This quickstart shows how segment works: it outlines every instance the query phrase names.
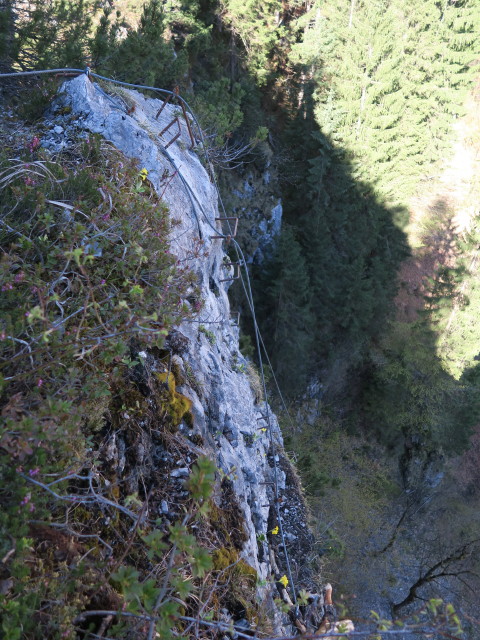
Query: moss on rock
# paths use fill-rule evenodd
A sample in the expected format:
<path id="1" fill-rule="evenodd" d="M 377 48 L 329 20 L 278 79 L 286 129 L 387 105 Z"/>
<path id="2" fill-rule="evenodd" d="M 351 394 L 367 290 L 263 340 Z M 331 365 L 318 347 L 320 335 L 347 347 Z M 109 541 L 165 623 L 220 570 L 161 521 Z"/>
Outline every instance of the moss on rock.
<path id="1" fill-rule="evenodd" d="M 226 595 L 226 605 L 231 613 L 238 618 L 244 617 L 250 622 L 256 622 L 258 618 L 258 605 L 256 601 L 256 586 L 258 575 L 255 569 L 248 564 L 244 559 L 240 557 L 238 551 L 232 548 L 224 547 L 213 551 L 213 565 L 216 570 L 223 573 L 225 583 L 228 584 L 228 591 Z"/>
<path id="2" fill-rule="evenodd" d="M 158 380 L 161 384 L 161 388 L 158 394 L 157 399 L 161 408 L 165 411 L 169 421 L 171 430 L 175 432 L 181 421 L 185 420 L 189 426 L 193 426 L 193 417 L 191 412 L 192 406 L 192 401 L 184 395 L 176 391 L 176 383 L 174 373 L 161 372 L 156 374 Z"/>

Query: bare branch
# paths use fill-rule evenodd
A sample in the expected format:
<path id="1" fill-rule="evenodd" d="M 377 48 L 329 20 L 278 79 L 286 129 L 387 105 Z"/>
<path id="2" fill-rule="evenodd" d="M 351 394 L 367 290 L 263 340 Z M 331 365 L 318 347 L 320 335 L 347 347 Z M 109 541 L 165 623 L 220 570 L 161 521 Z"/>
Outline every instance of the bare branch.
<path id="1" fill-rule="evenodd" d="M 95 539 L 102 544 L 108 549 L 109 553 L 110 554 L 114 553 L 112 547 L 106 542 L 97 534 L 83 534 L 78 532 L 71 529 L 68 523 L 68 517 L 65 523 L 57 523 L 45 521 L 40 521 L 36 520 L 30 521 L 32 525 L 33 524 L 38 524 L 63 530 L 72 535 L 78 538 L 86 538 Z"/>
<path id="2" fill-rule="evenodd" d="M 41 488 L 58 500 L 65 501 L 70 503 L 91 504 L 103 504 L 115 508 L 129 517 L 136 523 L 139 517 L 133 512 L 127 508 L 104 497 L 96 493 L 91 484 L 91 477 L 90 475 L 86 478 L 74 475 L 64 477 L 55 481 L 55 484 L 64 481 L 70 481 L 75 478 L 86 479 L 90 481 L 90 487 L 91 495 L 83 496 L 79 494 L 73 494 L 61 495 L 51 489 L 50 486 L 23 474 L 19 473 L 20 476 L 29 482 Z"/>

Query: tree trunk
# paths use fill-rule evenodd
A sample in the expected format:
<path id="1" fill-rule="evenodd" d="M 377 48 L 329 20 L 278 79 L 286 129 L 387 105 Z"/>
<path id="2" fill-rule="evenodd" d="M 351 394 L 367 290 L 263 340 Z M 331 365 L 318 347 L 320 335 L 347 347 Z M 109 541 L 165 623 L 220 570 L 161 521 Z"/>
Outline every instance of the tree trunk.
<path id="1" fill-rule="evenodd" d="M 15 25 L 14 14 L 12 0 L 0 0 L 0 71 L 7 72 L 11 71 L 11 65 L 10 56 L 14 39 Z"/>
<path id="2" fill-rule="evenodd" d="M 353 18 L 355 7 L 356 0 L 351 0 L 350 9 L 349 19 L 348 28 L 351 29 L 353 25 Z"/>

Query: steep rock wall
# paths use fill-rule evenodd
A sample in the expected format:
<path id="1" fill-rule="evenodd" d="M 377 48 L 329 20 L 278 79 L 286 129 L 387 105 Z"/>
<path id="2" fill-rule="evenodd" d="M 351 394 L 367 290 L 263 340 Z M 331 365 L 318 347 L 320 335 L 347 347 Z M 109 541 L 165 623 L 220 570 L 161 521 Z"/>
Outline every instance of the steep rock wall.
<path id="1" fill-rule="evenodd" d="M 280 509 L 296 586 L 316 591 L 308 560 L 313 542 L 306 521 L 306 512 L 298 481 L 285 455 L 278 421 L 261 397 L 261 393 L 246 373 L 249 365 L 238 349 L 239 329 L 232 320 L 227 292 L 233 269 L 227 263 L 223 240 L 212 238 L 221 231 L 216 190 L 196 152 L 190 149 L 190 141 L 184 121 L 178 141 L 168 146 L 174 127 L 160 137 L 161 132 L 178 113 L 178 107 L 167 105 L 157 119 L 162 102 L 132 91 L 122 90 L 111 96 L 84 75 L 65 83 L 50 112 L 51 129 L 42 144 L 53 149 L 66 146 L 71 128 L 98 133 L 129 157 L 138 158 L 139 168 L 148 170 L 148 179 L 169 206 L 174 225 L 170 249 L 180 261 L 196 273 L 200 294 L 196 299 L 193 290 L 188 302 L 195 308 L 203 301 L 195 321 L 185 322 L 167 338 L 167 347 L 170 351 L 170 366 L 180 373 L 179 391 L 192 401 L 193 423 L 182 422 L 179 430 L 193 453 L 174 460 L 175 468 L 171 471 L 172 461 L 157 452 L 156 456 L 169 464 L 168 481 L 174 485 L 188 473 L 188 466 L 198 454 L 204 452 L 215 461 L 222 477 L 217 494 L 218 503 L 228 502 L 227 510 L 239 510 L 242 522 L 237 540 L 241 555 L 256 571 L 260 582 L 259 596 L 264 600 L 275 594 L 275 579 L 286 573 L 285 553 L 278 539 L 271 532 L 277 524 L 273 483 L 277 477 L 281 505 Z M 142 363 L 143 377 L 164 370 L 165 365 L 154 352 L 141 351 L 137 354 Z M 120 433 L 115 441 L 110 442 L 106 457 L 120 467 L 125 446 Z M 145 450 L 152 446 L 148 438 L 137 446 L 139 462 L 150 455 Z M 166 493 L 159 510 L 166 515 L 170 512 L 169 497 Z M 272 613 L 277 631 L 282 632 L 282 624 L 277 614 Z M 318 612 L 322 613 L 323 598 L 319 596 L 315 601 Z M 151 473 L 158 473 L 158 465 L 150 464 Z"/>
<path id="2" fill-rule="evenodd" d="M 231 320 L 227 291 L 228 283 L 220 282 L 229 276 L 230 268 L 224 266 L 225 255 L 221 240 L 210 239 L 216 233 L 218 212 L 215 189 L 197 155 L 189 149 L 188 135 L 185 127 L 179 140 L 162 153 L 161 143 L 173 136 L 168 131 L 163 140 L 157 136 L 172 119 L 175 107 L 167 105 L 158 120 L 154 117 L 162 104 L 160 100 L 146 99 L 142 94 L 128 92 L 136 106 L 132 115 L 125 114 L 121 100 L 107 97 L 83 76 L 65 84 L 61 98 L 78 116 L 77 125 L 103 136 L 128 156 L 138 158 L 141 168 L 147 169 L 149 179 L 168 204 L 175 224 L 172 236 L 171 251 L 197 274 L 203 306 L 197 322 L 185 323 L 178 329 L 185 339 L 176 358 L 180 365 L 188 363 L 197 382 L 197 391 L 186 385 L 178 389 L 193 401 L 194 427 L 215 454 L 218 467 L 231 476 L 236 496 L 244 496 L 245 523 L 249 530 L 244 552 L 246 558 L 264 579 L 269 573 L 268 563 L 259 560 L 256 539 L 256 533 L 267 533 L 269 501 L 267 485 L 259 483 L 271 481 L 271 471 L 267 458 L 269 442 L 262 417 L 265 407 L 255 402 L 248 378 L 243 371 L 247 364 L 238 349 L 238 329 Z M 272 416 L 271 421 L 277 443 L 281 446 L 281 437 L 276 419 Z M 173 163 L 179 170 L 165 189 L 165 181 L 176 172 Z"/>
<path id="3" fill-rule="evenodd" d="M 221 189 L 229 214 L 240 217 L 242 221 L 239 230 L 239 241 L 245 250 L 247 263 L 261 264 L 272 255 L 275 247 L 276 240 L 281 231 L 283 208 L 277 171 L 274 162 L 274 154 L 265 141 L 262 146 L 263 154 L 258 153 L 255 161 L 241 165 L 234 170 L 224 172 L 221 182 Z"/>

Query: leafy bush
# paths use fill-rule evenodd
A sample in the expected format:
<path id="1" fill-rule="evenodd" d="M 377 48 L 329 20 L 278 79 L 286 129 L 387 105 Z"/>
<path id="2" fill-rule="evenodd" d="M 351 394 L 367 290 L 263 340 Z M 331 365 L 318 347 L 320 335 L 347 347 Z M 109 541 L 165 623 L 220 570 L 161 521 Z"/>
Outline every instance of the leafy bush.
<path id="1" fill-rule="evenodd" d="M 108 633 L 126 640 L 158 633 L 162 638 L 199 636 L 189 618 L 201 615 L 206 619 L 205 637 L 215 638 L 219 631 L 209 622 L 226 606 L 245 607 L 245 616 L 253 622 L 259 618 L 255 597 L 256 571 L 241 561 L 242 572 L 228 573 L 224 567 L 212 567 L 211 550 L 220 547 L 237 559 L 243 542 L 243 515 L 232 494 L 220 487 L 229 511 L 212 500 L 216 468 L 206 457 L 196 457 L 177 429 L 179 422 L 191 425 L 191 400 L 175 389 L 192 377 L 178 365 L 169 372 L 160 371 L 170 355 L 163 342 L 169 329 L 194 313 L 184 299 L 199 299 L 193 275 L 169 253 L 170 222 L 167 209 L 149 185 L 147 172 L 95 137 L 80 141 L 54 160 L 41 153 L 37 136 L 31 137 L 17 161 L 1 157 L 0 180 L 2 191 L 0 226 L 2 288 L 0 292 L 1 413 L 3 422 L 0 433 L 0 554 L 3 559 L 0 604 L 1 630 L 7 638 L 69 640 Z M 178 469 L 179 453 L 190 469 Z M 152 371 L 146 363 L 154 357 L 157 367 Z"/>
<path id="2" fill-rule="evenodd" d="M 79 559 L 84 538 L 93 545 L 82 551 L 101 560 L 112 552 L 108 522 L 114 517 L 116 527 L 129 531 L 120 518 L 139 520 L 138 505 L 133 498 L 120 504 L 118 489 L 107 483 L 99 489 L 97 455 L 93 456 L 95 436 L 103 427 L 107 411 L 125 415 L 131 404 L 147 403 L 137 391 L 126 387 L 126 374 L 134 365 L 132 351 L 161 346 L 170 328 L 192 313 L 185 300 L 194 279 L 187 266 L 179 266 L 169 251 L 170 224 L 167 208 L 149 186 L 145 171 L 95 137 L 84 140 L 55 162 L 39 153 L 39 139 L 32 137 L 22 158 L 12 161 L 3 156 L 0 162 L 1 207 L 0 214 L 1 272 L 0 313 L 0 403 L 2 419 L 0 434 L 0 498 L 3 506 L 0 521 L 0 554 L 8 560 L 8 578 L 0 602 L 3 630 L 8 638 L 75 638 L 74 620 L 94 591 L 110 592 L 110 606 L 118 606 L 118 598 L 101 580 L 101 568 Z M 202 551 L 195 552 L 204 564 Z"/>
<path id="3" fill-rule="evenodd" d="M 193 279 L 186 268 L 179 268 L 168 248 L 169 221 L 166 208 L 149 188 L 134 164 L 94 139 L 88 139 L 78 149 L 82 164 L 63 165 L 42 159 L 9 163 L 4 160 L 1 178 L 4 189 L 1 226 L 3 253 L 0 265 L 3 285 L 0 305 L 3 321 L 2 334 L 3 378 L 10 392 L 20 392 L 24 398 L 35 390 L 36 406 L 63 380 L 70 380 L 75 388 L 101 393 L 103 376 L 92 383 L 91 374 L 84 378 L 92 363 L 99 364 L 105 372 L 113 362 L 118 362 L 127 353 L 129 340 L 134 336 L 148 344 L 160 343 L 170 327 L 190 312 L 184 297 Z"/>

